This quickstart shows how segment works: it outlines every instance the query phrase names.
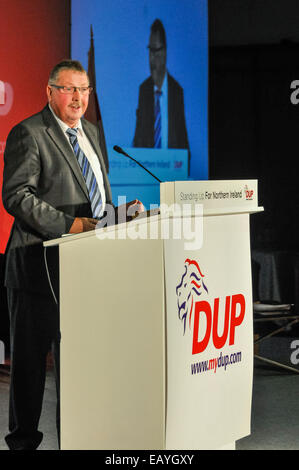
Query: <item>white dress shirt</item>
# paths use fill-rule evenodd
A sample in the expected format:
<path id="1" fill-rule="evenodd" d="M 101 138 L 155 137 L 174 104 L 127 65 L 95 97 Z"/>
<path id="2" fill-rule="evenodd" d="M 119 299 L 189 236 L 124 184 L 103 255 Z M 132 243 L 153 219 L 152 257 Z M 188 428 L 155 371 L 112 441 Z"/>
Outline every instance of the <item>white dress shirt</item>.
<path id="1" fill-rule="evenodd" d="M 81 149 L 84 153 L 88 160 L 94 173 L 101 195 L 102 201 L 102 206 L 101 211 L 99 215 L 101 217 L 104 211 L 106 200 L 105 189 L 104 187 L 103 176 L 100 163 L 98 157 L 95 152 L 88 138 L 84 132 L 82 126 L 81 119 L 80 119 L 76 128 L 78 129 L 77 136 L 79 145 Z M 73 151 L 73 148 L 70 142 L 68 134 L 66 132 L 69 126 L 61 120 L 57 116 L 49 104 L 49 107 L 61 128 L 70 146 Z"/>

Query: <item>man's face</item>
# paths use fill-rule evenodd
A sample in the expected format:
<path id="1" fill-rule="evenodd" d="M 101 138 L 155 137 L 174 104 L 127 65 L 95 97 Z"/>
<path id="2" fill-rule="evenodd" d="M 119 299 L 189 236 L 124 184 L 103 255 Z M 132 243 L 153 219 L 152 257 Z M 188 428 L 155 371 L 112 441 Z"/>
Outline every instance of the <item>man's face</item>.
<path id="1" fill-rule="evenodd" d="M 71 94 L 63 94 L 60 90 L 48 85 L 47 90 L 48 101 L 57 116 L 70 127 L 75 127 L 87 108 L 89 99 L 89 94 L 83 95 L 77 90 Z M 55 84 L 63 86 L 86 87 L 90 84 L 86 73 L 72 70 L 61 70 Z"/>
<path id="2" fill-rule="evenodd" d="M 153 79 L 154 83 L 158 88 L 162 87 L 164 77 L 166 70 L 166 49 L 161 40 L 159 32 L 155 32 L 150 35 L 149 48 L 149 58 L 151 75 Z"/>

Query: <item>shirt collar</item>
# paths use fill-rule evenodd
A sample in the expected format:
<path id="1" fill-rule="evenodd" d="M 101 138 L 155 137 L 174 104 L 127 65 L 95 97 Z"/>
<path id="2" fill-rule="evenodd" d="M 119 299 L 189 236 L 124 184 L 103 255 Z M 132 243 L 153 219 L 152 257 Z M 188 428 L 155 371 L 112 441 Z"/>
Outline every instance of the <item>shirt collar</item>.
<path id="1" fill-rule="evenodd" d="M 50 104 L 48 106 L 52 113 L 55 118 L 60 126 L 64 133 L 66 133 L 67 129 L 69 129 L 69 126 L 58 117 L 55 113 Z M 82 126 L 81 119 L 80 119 L 76 127 L 79 131 L 79 133 L 82 133 L 83 131 Z"/>
<path id="2" fill-rule="evenodd" d="M 166 71 L 164 78 L 163 83 L 161 88 L 162 96 L 167 96 L 168 84 L 168 72 Z M 158 89 L 158 88 L 155 84 L 154 86 L 154 91 L 157 91 Z"/>

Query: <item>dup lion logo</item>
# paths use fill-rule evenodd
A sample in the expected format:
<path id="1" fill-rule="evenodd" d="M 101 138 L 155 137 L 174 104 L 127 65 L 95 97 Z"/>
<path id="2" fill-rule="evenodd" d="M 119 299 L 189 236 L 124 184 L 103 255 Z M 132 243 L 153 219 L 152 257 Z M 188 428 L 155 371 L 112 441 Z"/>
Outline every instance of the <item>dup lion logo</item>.
<path id="1" fill-rule="evenodd" d="M 203 280 L 204 277 L 198 264 L 195 260 L 186 259 L 184 267 L 185 271 L 181 278 L 181 282 L 177 285 L 176 290 L 178 309 L 178 317 L 183 324 L 184 333 L 185 335 L 186 326 L 187 322 L 189 324 L 189 328 L 191 328 L 191 321 L 193 312 L 193 308 L 195 301 L 196 297 L 201 296 L 203 289 L 208 293 L 208 290 Z"/>

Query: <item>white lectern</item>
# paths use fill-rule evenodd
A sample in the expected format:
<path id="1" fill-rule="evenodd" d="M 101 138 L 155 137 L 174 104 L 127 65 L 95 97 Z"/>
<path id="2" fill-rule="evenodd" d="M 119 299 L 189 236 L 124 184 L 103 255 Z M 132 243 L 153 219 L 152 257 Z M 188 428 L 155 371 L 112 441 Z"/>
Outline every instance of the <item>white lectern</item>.
<path id="1" fill-rule="evenodd" d="M 234 442 L 250 433 L 250 423 L 253 367 L 253 344 L 249 213 L 258 212 L 257 181 L 204 181 L 161 183 L 160 213 L 147 218 L 138 218 L 129 223 L 46 242 L 44 246 L 59 245 L 60 267 L 61 377 L 61 449 L 89 449 L 209 449 L 234 448 Z"/>

